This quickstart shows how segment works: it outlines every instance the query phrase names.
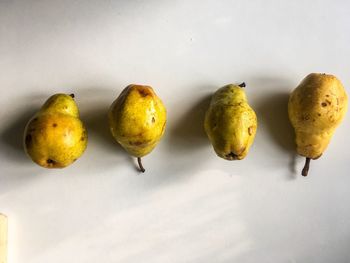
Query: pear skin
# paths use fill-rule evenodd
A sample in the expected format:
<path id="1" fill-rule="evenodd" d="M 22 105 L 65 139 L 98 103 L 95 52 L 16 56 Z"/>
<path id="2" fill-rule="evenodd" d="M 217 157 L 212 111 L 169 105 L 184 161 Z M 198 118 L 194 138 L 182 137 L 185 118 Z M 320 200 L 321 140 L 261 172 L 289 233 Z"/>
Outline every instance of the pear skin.
<path id="1" fill-rule="evenodd" d="M 307 176 L 309 168 L 310 160 L 319 158 L 325 151 L 336 129 L 343 119 L 347 111 L 348 101 L 346 92 L 341 82 L 333 75 L 317 73 L 311 73 L 303 79 L 301 83 L 294 90 L 291 94 L 289 99 L 288 108 L 289 118 L 295 130 L 296 138 L 297 151 L 299 155 L 306 157 L 305 167 L 302 172 L 302 176 Z"/>
<path id="2" fill-rule="evenodd" d="M 244 83 L 237 85 L 229 84 L 217 90 L 212 97 L 209 108 L 206 113 L 204 127 L 208 137 L 212 144 L 217 155 L 222 158 L 228 160 L 241 160 L 245 158 L 248 153 L 249 149 L 253 142 L 256 134 L 257 126 L 257 118 L 255 112 L 248 104 L 246 95 L 244 90 L 245 84 Z"/>
<path id="3" fill-rule="evenodd" d="M 137 157 L 141 172 L 145 172 L 140 158 L 150 153 L 157 145 L 164 134 L 166 122 L 166 109 L 159 97 L 155 93 L 153 89 L 149 86 L 132 84 L 126 87 L 112 104 L 109 111 L 108 116 L 111 133 L 117 142 L 132 156 Z"/>
<path id="4" fill-rule="evenodd" d="M 49 98 L 41 108 L 39 112 L 32 117 L 26 126 L 24 134 L 24 147 L 26 152 L 34 162 L 43 167 L 48 168 L 63 168 L 69 165 L 78 159 L 83 153 L 87 146 L 87 132 L 82 122 L 79 118 L 79 110 L 73 98 L 75 95 L 55 94 Z"/>

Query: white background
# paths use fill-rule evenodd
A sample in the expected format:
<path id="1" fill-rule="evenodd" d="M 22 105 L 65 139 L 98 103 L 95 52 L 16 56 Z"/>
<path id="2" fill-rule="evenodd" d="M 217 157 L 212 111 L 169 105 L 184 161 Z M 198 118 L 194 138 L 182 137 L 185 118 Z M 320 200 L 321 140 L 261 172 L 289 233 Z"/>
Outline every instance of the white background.
<path id="1" fill-rule="evenodd" d="M 326 153 L 318 160 L 311 163 L 310 175 L 306 179 L 299 175 L 305 160 L 295 155 L 294 134 L 287 117 L 287 95 L 310 72 L 332 73 L 339 77 L 350 93 L 350 1 L 207 1 L 156 1 L 74 1 L 68 0 L 46 1 L 22 1 L 0 0 L 0 7 L 0 144 L 0 211 L 9 216 L 9 263 L 102 263 L 231 262 L 350 262 L 350 220 L 349 162 L 350 148 L 350 118 L 349 113 L 337 131 Z M 62 170 L 48 170 L 35 165 L 24 153 L 22 147 L 23 127 L 49 96 L 58 92 L 74 93 L 89 134 L 89 144 L 86 152 L 76 163 Z M 131 83 L 152 85 L 168 109 L 168 122 L 165 137 L 154 151 L 144 159 L 146 174 L 138 174 L 134 162 L 113 140 L 109 133 L 106 118 L 108 107 L 124 87 Z M 256 140 L 247 158 L 242 161 L 226 161 L 217 157 L 203 131 L 203 116 L 208 104 L 208 96 L 222 85 L 247 82 L 246 91 L 251 105 L 257 112 L 259 124 Z"/>

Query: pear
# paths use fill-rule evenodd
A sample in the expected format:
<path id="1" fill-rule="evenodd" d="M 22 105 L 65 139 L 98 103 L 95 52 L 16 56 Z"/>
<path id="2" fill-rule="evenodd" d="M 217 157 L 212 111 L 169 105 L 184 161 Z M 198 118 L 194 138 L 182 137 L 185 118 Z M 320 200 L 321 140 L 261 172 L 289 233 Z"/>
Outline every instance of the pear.
<path id="1" fill-rule="evenodd" d="M 8 237 L 7 239 L 8 225 L 8 220 L 6 216 L 0 213 L 0 263 L 6 263 L 7 261 L 7 243 Z"/>
<path id="2" fill-rule="evenodd" d="M 109 111 L 108 116 L 111 133 L 117 142 L 132 156 L 137 158 L 141 173 L 145 171 L 140 158 L 150 153 L 156 146 L 164 134 L 166 122 L 166 109 L 159 97 L 158 97 L 150 86 L 138 85 L 133 84 L 126 87 L 112 104 Z"/>
<path id="3" fill-rule="evenodd" d="M 257 118 L 253 109 L 249 106 L 244 89 L 245 83 L 238 85 L 229 84 L 217 90 L 212 97 L 209 108 L 206 113 L 205 117 L 204 126 L 206 132 L 210 140 L 217 155 L 222 158 L 228 160 L 240 160 L 245 158 L 254 140 L 257 128 Z"/>
<path id="4" fill-rule="evenodd" d="M 288 106 L 289 118 L 295 130 L 296 138 L 297 152 L 302 156 L 306 157 L 305 165 L 302 171 L 302 176 L 307 176 L 309 168 L 310 160 L 319 158 L 326 149 L 336 129 L 343 119 L 347 110 L 347 94 L 342 84 L 335 76 L 326 74 L 315 73 L 311 73 L 303 79 L 290 95 Z"/>
<path id="5" fill-rule="evenodd" d="M 48 168 L 62 168 L 68 166 L 79 158 L 85 150 L 87 146 L 87 132 L 82 122 L 79 118 L 79 110 L 73 98 L 73 94 L 69 95 L 63 94 L 55 94 L 49 98 L 41 108 L 40 111 L 31 118 L 26 126 L 24 134 L 24 149 L 34 162 L 43 167 Z"/>

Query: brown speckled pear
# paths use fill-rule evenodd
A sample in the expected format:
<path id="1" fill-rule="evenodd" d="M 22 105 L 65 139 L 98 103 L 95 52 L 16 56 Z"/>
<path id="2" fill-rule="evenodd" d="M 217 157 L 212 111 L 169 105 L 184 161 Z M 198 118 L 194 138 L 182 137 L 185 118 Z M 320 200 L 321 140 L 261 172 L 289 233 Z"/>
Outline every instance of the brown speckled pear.
<path id="1" fill-rule="evenodd" d="M 68 166 L 79 158 L 85 150 L 87 146 L 87 132 L 82 122 L 79 118 L 79 110 L 73 98 L 73 94 L 69 95 L 63 94 L 55 94 L 48 99 L 37 114 L 29 121 L 25 129 L 24 138 L 24 149 L 34 162 L 43 167 L 48 168 L 62 168 Z"/>
<path id="2" fill-rule="evenodd" d="M 306 157 L 305 167 L 302 172 L 302 176 L 307 176 L 308 173 L 310 160 L 319 158 L 326 149 L 336 129 L 343 119 L 347 110 L 348 101 L 346 92 L 342 84 L 335 76 L 326 74 L 312 73 L 305 77 L 295 90 L 291 93 L 288 106 L 289 118 L 295 130 L 296 137 L 297 151 L 300 155 Z"/>

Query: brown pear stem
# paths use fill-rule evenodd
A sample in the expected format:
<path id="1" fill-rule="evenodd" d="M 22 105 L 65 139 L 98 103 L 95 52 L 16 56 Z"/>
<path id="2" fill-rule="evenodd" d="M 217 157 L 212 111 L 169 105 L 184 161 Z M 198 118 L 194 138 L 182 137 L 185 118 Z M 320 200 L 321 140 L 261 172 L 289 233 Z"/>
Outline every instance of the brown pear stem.
<path id="1" fill-rule="evenodd" d="M 308 174 L 309 169 L 310 165 L 310 163 L 311 159 L 307 157 L 305 161 L 305 164 L 301 174 L 303 175 L 301 176 L 307 176 Z"/>
<path id="2" fill-rule="evenodd" d="M 137 157 L 138 164 L 141 172 L 144 173 L 145 171 L 144 167 L 143 166 L 141 161 L 141 157 Z"/>
<path id="3" fill-rule="evenodd" d="M 76 96 L 72 93 L 73 94 L 68 95 L 71 96 L 73 98 Z"/>
<path id="4" fill-rule="evenodd" d="M 238 86 L 242 88 L 246 87 L 246 86 L 245 82 L 242 82 L 242 83 L 238 85 Z"/>

